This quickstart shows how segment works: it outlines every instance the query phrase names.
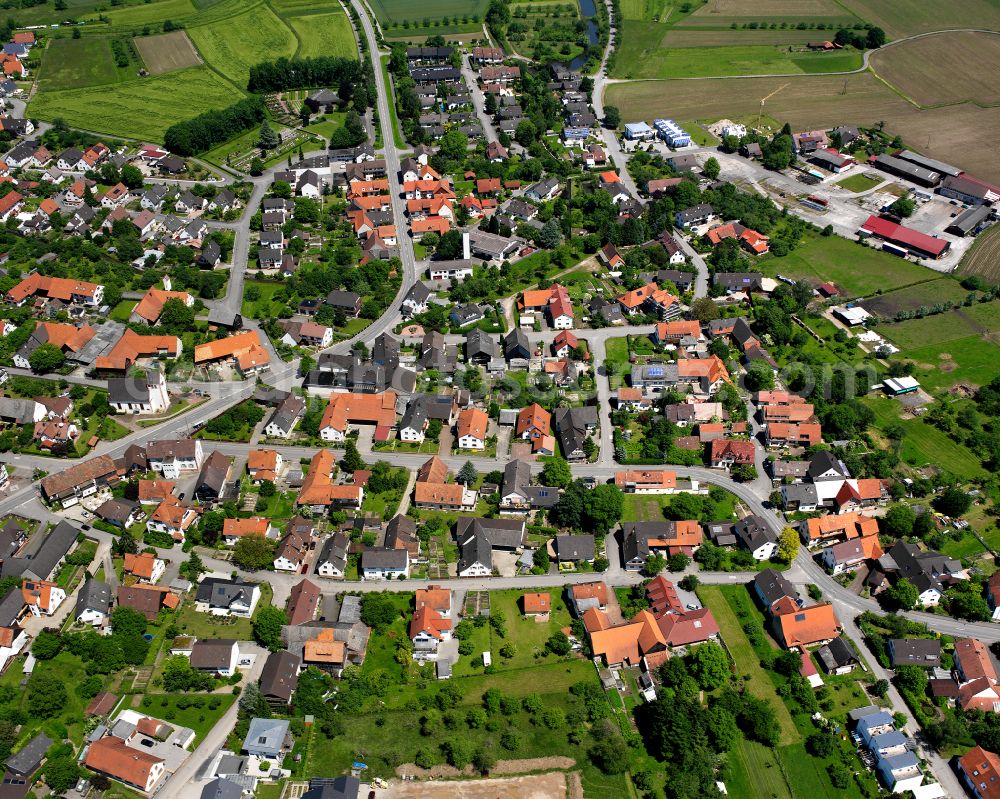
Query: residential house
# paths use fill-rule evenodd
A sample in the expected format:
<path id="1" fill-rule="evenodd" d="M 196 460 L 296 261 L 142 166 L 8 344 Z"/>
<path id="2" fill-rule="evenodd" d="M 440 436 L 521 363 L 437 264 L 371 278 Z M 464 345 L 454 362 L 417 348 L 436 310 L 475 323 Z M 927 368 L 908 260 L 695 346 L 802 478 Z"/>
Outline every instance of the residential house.
<path id="1" fill-rule="evenodd" d="M 234 640 L 222 639 L 198 640 L 193 644 L 189 658 L 190 664 L 193 669 L 224 677 L 229 677 L 236 673 L 240 655 L 238 642 Z"/>
<path id="2" fill-rule="evenodd" d="M 378 580 L 406 578 L 409 574 L 409 553 L 404 549 L 371 548 L 363 551 L 361 555 L 360 572 L 363 580 Z"/>
<path id="3" fill-rule="evenodd" d="M 165 760 L 140 749 L 127 746 L 126 741 L 111 735 L 107 735 L 89 744 L 83 764 L 93 771 L 115 780 L 144 793 L 151 795 L 165 774 Z"/>
<path id="4" fill-rule="evenodd" d="M 233 616 L 245 618 L 251 617 L 260 597 L 260 588 L 258 584 L 244 581 L 240 579 L 229 579 L 205 577 L 199 585 L 196 596 L 196 610 L 218 616 Z"/>

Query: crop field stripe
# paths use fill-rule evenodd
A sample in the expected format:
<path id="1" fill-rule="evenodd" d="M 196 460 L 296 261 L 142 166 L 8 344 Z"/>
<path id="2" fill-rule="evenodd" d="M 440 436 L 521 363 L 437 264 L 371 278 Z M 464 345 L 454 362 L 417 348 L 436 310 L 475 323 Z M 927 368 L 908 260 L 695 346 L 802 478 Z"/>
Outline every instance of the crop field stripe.
<path id="1" fill-rule="evenodd" d="M 967 275 L 978 275 L 988 282 L 996 283 L 1000 282 L 1000 225 L 995 224 L 979 236 L 965 255 L 958 268 L 959 273 Z"/>
<path id="2" fill-rule="evenodd" d="M 358 50 L 353 29 L 347 15 L 341 12 L 310 15 L 293 15 L 285 20 L 299 41 L 299 45 L 296 55 L 300 57 L 309 57 L 323 55 L 350 57 L 358 57 Z"/>
<path id="3" fill-rule="evenodd" d="M 46 120 L 62 117 L 72 126 L 128 138 L 161 141 L 166 128 L 178 120 L 189 118 L 207 110 L 223 108 L 231 104 L 242 95 L 234 93 L 234 86 L 209 68 L 202 66 L 123 83 L 82 89 L 39 93 L 29 103 L 29 115 Z"/>
<path id="4" fill-rule="evenodd" d="M 133 41 L 136 48 L 151 74 L 161 74 L 165 72 L 196 66 L 203 63 L 197 50 L 184 30 L 155 36 L 145 37 L 135 37 Z"/>

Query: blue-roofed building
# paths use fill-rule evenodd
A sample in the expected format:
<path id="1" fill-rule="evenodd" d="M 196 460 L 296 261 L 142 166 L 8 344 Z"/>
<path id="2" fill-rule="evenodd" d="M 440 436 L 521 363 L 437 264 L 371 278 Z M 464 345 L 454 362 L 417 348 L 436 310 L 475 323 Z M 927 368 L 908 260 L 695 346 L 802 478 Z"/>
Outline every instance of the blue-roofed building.
<path id="1" fill-rule="evenodd" d="M 653 121 L 657 135 L 662 139 L 672 148 L 676 148 L 688 146 L 692 143 L 690 135 L 672 120 L 668 119 L 658 119 Z"/>
<path id="2" fill-rule="evenodd" d="M 634 141 L 643 141 L 651 139 L 655 137 L 655 131 L 644 121 L 633 123 L 627 123 L 625 126 L 625 135 L 626 139 Z"/>
<path id="3" fill-rule="evenodd" d="M 907 746 L 909 739 L 901 732 L 897 730 L 893 730 L 888 732 L 872 736 L 869 743 L 869 748 L 872 753 L 878 757 L 887 757 L 901 754 L 907 751 Z"/>
<path id="4" fill-rule="evenodd" d="M 916 788 L 921 785 L 923 778 L 916 755 L 910 751 L 901 754 L 884 757 L 878 760 L 877 771 L 880 778 L 887 789 L 894 793 L 902 793 Z"/>
<path id="5" fill-rule="evenodd" d="M 889 732 L 895 729 L 893 718 L 888 712 L 880 711 L 879 712 L 866 716 L 858 721 L 856 731 L 860 735 L 866 746 L 868 746 L 871 739 L 875 736 Z"/>

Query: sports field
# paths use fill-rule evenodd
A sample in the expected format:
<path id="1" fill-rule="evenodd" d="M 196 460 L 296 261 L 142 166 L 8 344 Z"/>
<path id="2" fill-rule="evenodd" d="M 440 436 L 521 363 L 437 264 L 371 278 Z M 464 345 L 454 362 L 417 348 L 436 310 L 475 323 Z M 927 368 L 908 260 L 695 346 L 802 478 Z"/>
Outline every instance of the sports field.
<path id="1" fill-rule="evenodd" d="M 974 32 L 942 34 L 905 42 L 887 48 L 874 54 L 871 60 L 871 67 L 880 77 L 890 83 L 903 94 L 923 106 L 961 103 L 966 101 L 984 105 L 1000 104 L 1000 84 L 994 70 L 984 69 L 984 65 L 1000 63 L 1000 35 Z"/>
<path id="2" fill-rule="evenodd" d="M 357 57 L 357 46 L 349 19 L 342 11 L 333 13 L 288 16 L 284 19 L 292 27 L 300 42 L 296 55 L 300 57 L 310 57 L 323 55 L 349 57 Z"/>
<path id="3" fill-rule="evenodd" d="M 155 75 L 174 70 L 197 66 L 202 62 L 190 39 L 184 31 L 175 31 L 167 34 L 145 37 L 137 37 L 133 40 L 149 72 Z"/>
<path id="4" fill-rule="evenodd" d="M 45 91 L 53 90 L 72 89 L 81 87 L 116 83 L 121 79 L 112 54 L 110 39 L 73 39 L 67 38 L 52 40 L 44 53 L 43 65 L 39 72 L 39 81 L 41 89 Z"/>
<path id="5" fill-rule="evenodd" d="M 606 103 L 620 108 L 623 121 L 648 120 L 658 116 L 714 122 L 720 119 L 746 117 L 758 113 L 761 99 L 776 91 L 767 101 L 767 113 L 780 121 L 790 123 L 793 129 L 809 129 L 846 124 L 870 125 L 875 121 L 884 121 L 889 132 L 912 137 L 926 155 L 958 164 L 981 179 L 1000 181 L 1000 159 L 996 158 L 994 131 L 1000 127 L 1000 107 L 981 108 L 968 103 L 935 109 L 920 109 L 907 102 L 874 76 L 864 73 L 844 76 L 808 76 L 784 78 L 726 79 L 690 81 L 647 81 L 629 84 L 612 84 L 606 92 Z"/>
<path id="6" fill-rule="evenodd" d="M 30 103 L 30 115 L 47 121 L 60 117 L 73 126 L 134 138 L 161 141 L 165 130 L 176 121 L 186 119 L 206 110 L 227 107 L 240 97 L 232 85 L 206 67 L 195 67 L 122 84 L 40 93 Z"/>
<path id="7" fill-rule="evenodd" d="M 426 19 L 440 19 L 446 17 L 470 17 L 475 16 L 482 20 L 488 7 L 488 0 L 437 0 L 429 0 L 428 2 L 415 4 L 410 0 L 371 0 L 370 5 L 382 24 L 397 23 L 407 20 L 418 23 Z"/>
<path id="8" fill-rule="evenodd" d="M 262 61 L 294 56 L 298 44 L 291 31 L 270 9 L 259 7 L 239 16 L 207 25 L 190 28 L 188 32 L 206 62 L 242 88 L 246 88 L 250 67 Z"/>
<path id="9" fill-rule="evenodd" d="M 890 38 L 895 39 L 914 34 L 938 30 L 961 28 L 990 29 L 995 30 L 1000 29 L 1000 5 L 992 0 L 962 0 L 958 2 L 929 2 L 925 0 L 842 0 L 842 5 L 854 14 L 886 31 Z"/>
<path id="10" fill-rule="evenodd" d="M 976 275 L 991 283 L 1000 283 L 1000 225 L 994 225 L 979 236 L 960 263 L 958 270 L 962 275 Z"/>

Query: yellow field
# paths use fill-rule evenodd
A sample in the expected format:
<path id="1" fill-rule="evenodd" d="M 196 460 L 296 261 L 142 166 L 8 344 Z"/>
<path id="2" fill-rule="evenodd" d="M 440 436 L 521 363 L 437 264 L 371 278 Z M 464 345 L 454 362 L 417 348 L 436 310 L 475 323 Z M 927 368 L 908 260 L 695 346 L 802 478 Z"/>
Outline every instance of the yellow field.
<path id="1" fill-rule="evenodd" d="M 1000 182 L 1000 161 L 996 157 L 995 131 L 1000 128 L 1000 107 L 981 108 L 968 103 L 936 109 L 920 109 L 907 102 L 870 74 L 861 73 L 844 76 L 807 76 L 788 78 L 742 78 L 689 81 L 669 80 L 610 85 L 606 94 L 606 103 L 619 107 L 624 122 L 663 116 L 682 120 L 713 121 L 723 118 L 755 118 L 760 106 L 760 99 L 779 89 L 767 102 L 767 114 L 800 130 L 847 124 L 871 125 L 884 120 L 887 130 L 901 135 L 924 154 L 959 165 L 982 179 Z"/>
<path id="2" fill-rule="evenodd" d="M 135 37 L 133 41 L 149 72 L 153 75 L 199 65 L 202 61 L 185 31 L 175 31 L 170 33 L 155 36 Z"/>
<path id="3" fill-rule="evenodd" d="M 995 105 L 1000 103 L 1000 85 L 995 70 L 983 66 L 1000 64 L 1000 35 L 974 32 L 946 33 L 905 42 L 875 53 L 871 60 L 871 67 L 878 75 L 914 101 L 923 106 L 937 105 L 968 101 L 983 105 Z"/>

